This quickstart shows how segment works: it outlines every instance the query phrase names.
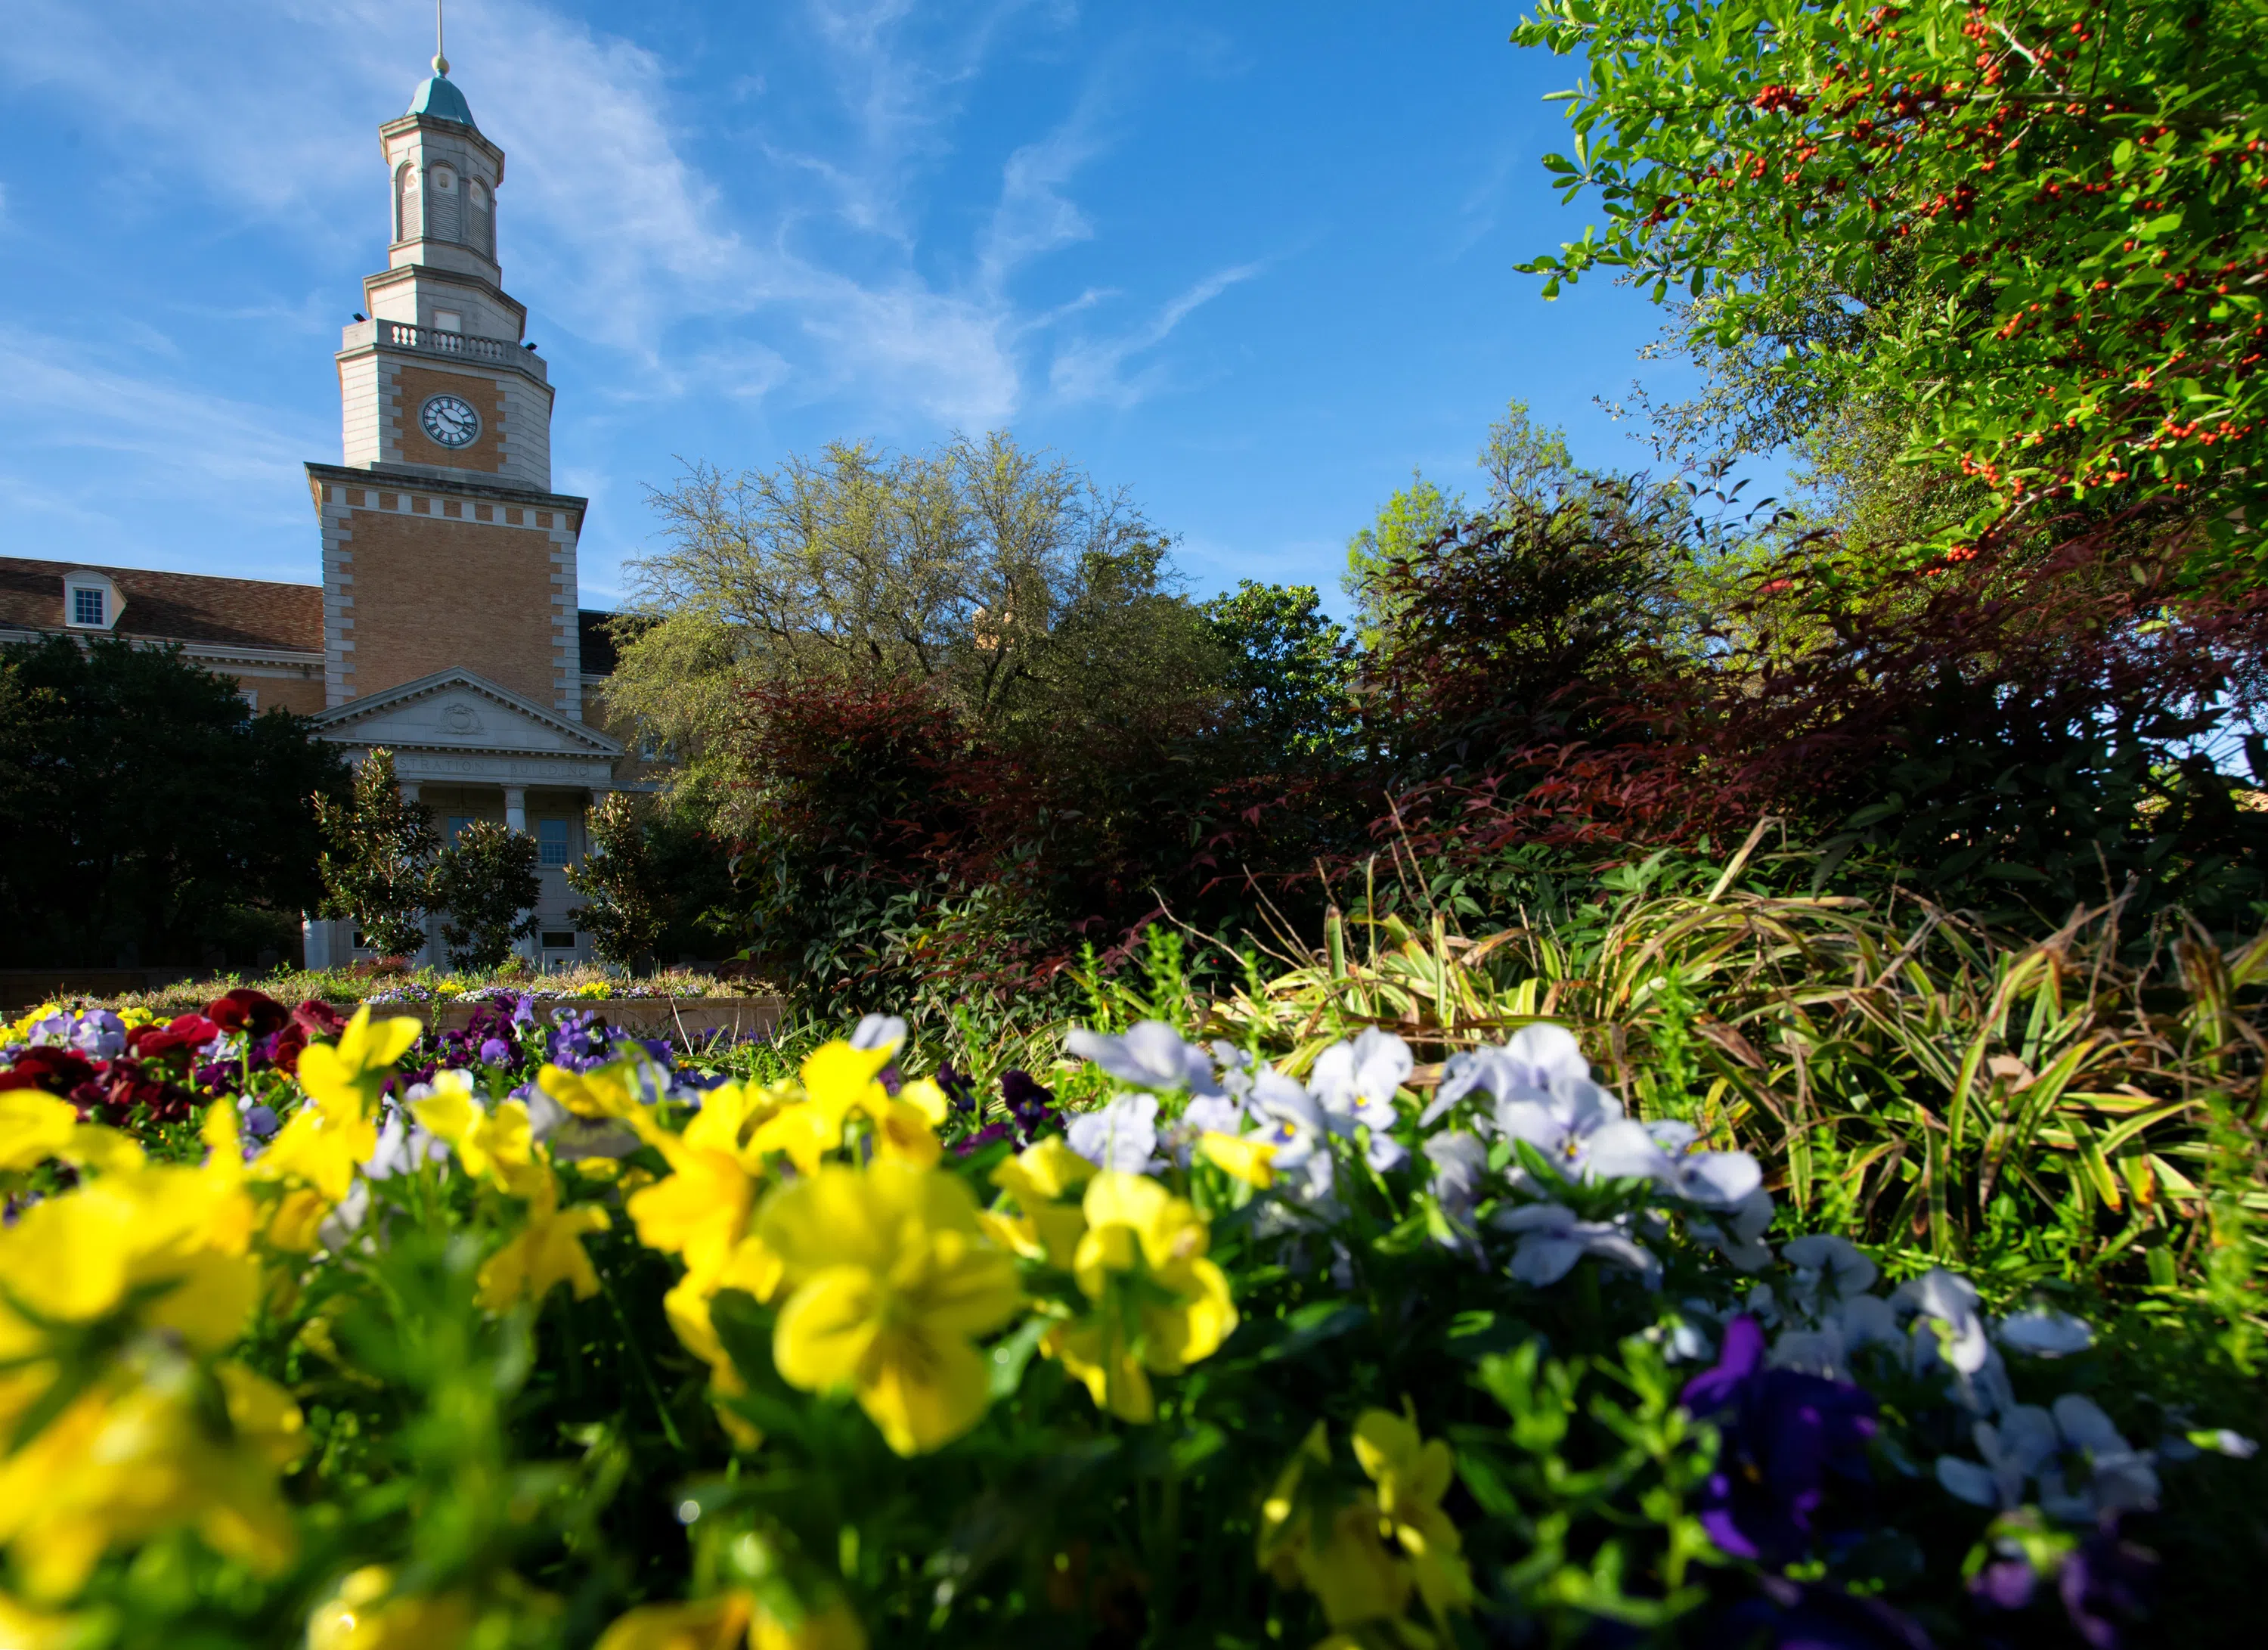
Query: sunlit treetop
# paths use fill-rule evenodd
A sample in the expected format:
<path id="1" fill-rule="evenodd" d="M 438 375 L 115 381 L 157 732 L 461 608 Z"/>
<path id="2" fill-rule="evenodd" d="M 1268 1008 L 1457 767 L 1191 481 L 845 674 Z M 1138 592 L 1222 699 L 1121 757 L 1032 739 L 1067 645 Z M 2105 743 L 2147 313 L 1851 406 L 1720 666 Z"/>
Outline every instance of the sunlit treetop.
<path id="1" fill-rule="evenodd" d="M 1616 269 L 1662 299 L 1676 288 L 1708 301 L 1725 343 L 1761 330 L 1823 271 L 1839 303 L 1880 311 L 1860 343 L 1789 365 L 1859 395 L 1889 395 L 1913 408 L 1909 453 L 1984 479 L 1996 500 L 1955 536 L 2007 529 L 2068 503 L 2199 524 L 2217 561 L 2258 555 L 2259 463 L 2268 435 L 2268 326 L 2260 311 L 2268 250 L 2261 200 L 2268 183 L 2268 8 L 2252 0 L 2052 0 L 2031 5 L 1815 5 L 1793 0 L 1546 0 L 1513 38 L 1588 60 L 1588 78 L 1570 98 L 1574 156 L 1546 158 L 1570 199 L 1594 188 L 1609 213 L 1606 226 L 1523 268 L 1548 275 L 1545 294 L 1594 269 Z"/>

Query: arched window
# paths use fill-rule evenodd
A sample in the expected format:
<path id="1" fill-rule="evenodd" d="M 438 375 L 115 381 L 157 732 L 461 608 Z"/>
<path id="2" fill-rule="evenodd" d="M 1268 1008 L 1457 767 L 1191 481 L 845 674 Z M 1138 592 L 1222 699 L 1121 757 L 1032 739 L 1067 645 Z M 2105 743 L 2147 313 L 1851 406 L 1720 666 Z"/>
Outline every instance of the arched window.
<path id="1" fill-rule="evenodd" d="M 461 196 L 455 173 L 446 165 L 431 167 L 427 180 L 429 195 L 426 204 L 426 232 L 429 238 L 452 241 L 462 241 Z"/>
<path id="2" fill-rule="evenodd" d="M 394 239 L 398 241 L 414 239 L 419 232 L 419 198 L 417 172 L 414 163 L 405 162 L 396 172 Z"/>
<path id="3" fill-rule="evenodd" d="M 468 214 L 466 239 L 475 248 L 493 257 L 493 224 L 489 191 L 481 180 L 469 178 L 464 182 Z"/>

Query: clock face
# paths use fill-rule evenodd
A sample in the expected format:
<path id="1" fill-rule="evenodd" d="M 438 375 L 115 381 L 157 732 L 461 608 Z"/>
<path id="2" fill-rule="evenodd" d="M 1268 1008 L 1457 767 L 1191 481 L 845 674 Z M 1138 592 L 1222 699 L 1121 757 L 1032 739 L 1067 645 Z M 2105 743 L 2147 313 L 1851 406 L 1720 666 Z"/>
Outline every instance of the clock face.
<path id="1" fill-rule="evenodd" d="M 468 402 L 449 394 L 433 395 L 424 402 L 420 414 L 420 426 L 433 441 L 446 447 L 459 448 L 469 445 L 480 434 L 480 415 Z"/>

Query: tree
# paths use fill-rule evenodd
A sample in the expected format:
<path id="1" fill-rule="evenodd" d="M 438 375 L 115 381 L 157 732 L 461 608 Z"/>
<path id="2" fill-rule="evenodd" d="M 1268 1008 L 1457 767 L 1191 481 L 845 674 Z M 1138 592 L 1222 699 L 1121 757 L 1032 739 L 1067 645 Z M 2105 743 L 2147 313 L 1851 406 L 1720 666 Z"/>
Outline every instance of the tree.
<path id="1" fill-rule="evenodd" d="M 1962 517 L 1926 519 L 1918 554 L 1956 558 L 2076 507 L 2038 541 L 2118 525 L 2129 542 L 2184 558 L 2194 572 L 2250 563 L 2268 497 L 2268 330 L 2256 283 L 2268 269 L 2268 11 L 2231 0 L 2052 0 L 2022 8 L 1933 0 L 1865 9 L 1779 0 L 1736 8 L 1718 0 L 1545 0 L 1513 39 L 1589 60 L 1590 77 L 1571 103 L 1574 158 L 1547 157 L 1569 197 L 1595 188 L 1608 226 L 1524 267 L 1548 275 L 1545 295 L 1596 269 L 1707 303 L 1698 314 L 1717 346 L 1735 355 L 1791 335 L 1804 345 L 1773 356 L 1770 376 L 1795 400 L 1852 410 L 1896 460 L 1983 483 L 1984 500 Z"/>
<path id="2" fill-rule="evenodd" d="M 733 897 L 732 873 L 724 847 L 681 809 L 657 807 L 651 799 L 619 791 L 606 796 L 589 815 L 590 855 L 565 873 L 570 887 L 589 902 L 574 913 L 578 926 L 592 933 L 600 956 L 631 969 L 696 947 L 703 938 L 703 921 Z"/>
<path id="3" fill-rule="evenodd" d="M 492 821 L 476 821 L 462 828 L 434 859 L 430 876 L 430 902 L 445 914 L 444 934 L 453 966 L 466 969 L 490 970 L 504 962 L 516 942 L 534 935 L 538 923 L 533 909 L 541 895 L 538 846 L 533 837 Z"/>
<path id="4" fill-rule="evenodd" d="M 1467 512 L 1462 495 L 1446 492 L 1413 467 L 1410 486 L 1395 490 L 1381 506 L 1373 522 L 1357 532 L 1349 541 L 1342 587 L 1357 603 L 1359 630 L 1365 645 L 1373 645 L 1390 614 L 1386 608 L 1392 571 L 1413 561 L 1423 549 L 1454 526 Z"/>
<path id="5" fill-rule="evenodd" d="M 289 950 L 300 916 L 322 893 L 315 866 L 321 843 L 312 798 L 344 790 L 347 773 L 335 748 L 310 738 L 306 719 L 276 711 L 253 715 L 232 681 L 190 663 L 175 649 L 57 637 L 0 648 L 0 960 L 21 966 L 257 963 Z"/>
<path id="6" fill-rule="evenodd" d="M 1352 726 L 1353 647 L 1342 628 L 1322 611 L 1319 593 L 1313 586 L 1264 585 L 1245 578 L 1236 589 L 1200 605 L 1226 654 L 1225 684 L 1239 722 L 1263 748 L 1283 757 L 1311 757 L 1327 753 L 1350 735 Z"/>
<path id="7" fill-rule="evenodd" d="M 320 858 L 324 916 L 350 918 L 372 947 L 387 955 L 413 955 L 424 947 L 423 915 L 430 902 L 430 860 L 438 843 L 428 808 L 402 796 L 390 749 L 371 750 L 355 771 L 350 795 L 319 800 L 317 812 L 327 844 Z"/>
<path id="8" fill-rule="evenodd" d="M 1086 716 L 1110 717 L 1116 706 L 1215 693 L 1219 662 L 1204 624 L 1179 591 L 1167 542 L 1121 492 L 1108 492 L 1066 462 L 997 434 L 907 456 L 841 443 L 768 472 L 728 473 L 698 465 L 654 501 L 665 522 L 667 546 L 636 565 L 634 609 L 618 627 L 622 659 L 606 691 L 609 704 L 688 756 L 681 789 L 710 796 L 719 818 L 740 818 L 734 791 L 763 783 L 737 762 L 753 687 L 787 682 L 921 683 L 974 729 L 1041 740 Z"/>

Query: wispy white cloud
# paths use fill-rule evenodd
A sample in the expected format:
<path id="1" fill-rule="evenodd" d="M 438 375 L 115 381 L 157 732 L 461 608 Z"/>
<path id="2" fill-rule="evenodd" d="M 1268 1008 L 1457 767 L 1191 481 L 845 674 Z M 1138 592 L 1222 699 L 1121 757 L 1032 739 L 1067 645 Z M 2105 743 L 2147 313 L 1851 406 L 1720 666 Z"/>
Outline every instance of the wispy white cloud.
<path id="1" fill-rule="evenodd" d="M 508 284 L 530 303 L 545 337 L 561 329 L 625 357 L 615 400 L 711 393 L 740 401 L 840 399 L 878 422 L 1005 423 L 1024 409 L 1039 372 L 1057 399 L 1129 405 L 1174 381 L 1166 363 L 1145 361 L 1192 310 L 1256 271 L 1244 264 L 1201 282 L 1129 330 L 1049 347 L 1071 319 L 1123 301 L 1100 288 L 1040 310 L 1027 306 L 1026 272 L 1097 232 L 1074 185 L 1111 144 L 1104 127 L 1116 71 L 1089 67 L 1068 118 L 1008 152 L 990 204 L 958 247 L 934 228 L 930 190 L 988 60 L 1012 37 L 1023 50 L 1052 38 L 1072 17 L 1071 0 L 998 0 L 972 11 L 936 12 L 904 0 L 809 0 L 804 16 L 822 111 L 799 127 L 770 119 L 781 74 L 742 75 L 733 84 L 757 123 L 736 154 L 759 168 L 746 174 L 708 167 L 674 69 L 646 47 L 534 0 L 487 0 L 451 17 L 452 69 L 485 130 L 509 151 L 497 218 Z M 217 204 L 223 220 L 304 243 L 321 262 L 373 265 L 385 212 L 374 120 L 405 105 L 430 47 L 421 11 L 385 0 L 15 0 L 0 39 L 0 82 L 62 95 L 85 112 L 88 132 L 110 141 L 118 186 L 152 194 L 192 188 Z M 287 307 L 295 326 L 351 298 L 293 296 L 247 305 Z M 798 232 L 816 210 L 855 234 L 852 246 Z M 130 366 L 108 368 L 113 402 Z"/>
<path id="2" fill-rule="evenodd" d="M 310 529 L 300 460 L 334 432 L 272 408 L 249 405 L 201 390 L 144 358 L 52 335 L 0 328 L 0 442 L 14 460 L 0 468 L 0 497 L 7 500 L 11 542 L 31 553 L 70 553 L 162 566 L 179 563 L 168 528 L 202 515 L 226 516 L 248 527 Z M 257 575 L 293 576 L 300 568 L 282 564 L 248 569 Z"/>
<path id="3" fill-rule="evenodd" d="M 1167 387 L 1170 372 L 1163 364 L 1151 363 L 1127 375 L 1128 361 L 1160 345 L 1189 315 L 1233 286 L 1261 274 L 1263 265 L 1245 262 L 1208 276 L 1167 303 L 1144 325 L 1113 338 L 1079 340 L 1066 344 L 1055 354 L 1049 372 L 1049 387 L 1057 397 L 1070 402 L 1097 401 L 1128 408 Z"/>

